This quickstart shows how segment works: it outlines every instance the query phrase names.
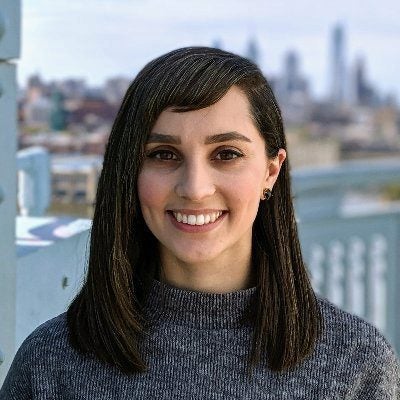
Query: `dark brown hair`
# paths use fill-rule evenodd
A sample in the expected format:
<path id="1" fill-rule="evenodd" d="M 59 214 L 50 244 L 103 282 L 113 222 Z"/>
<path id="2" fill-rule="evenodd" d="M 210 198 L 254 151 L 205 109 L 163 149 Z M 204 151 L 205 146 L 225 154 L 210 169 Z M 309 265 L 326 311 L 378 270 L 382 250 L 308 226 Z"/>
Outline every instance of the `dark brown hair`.
<path id="1" fill-rule="evenodd" d="M 199 109 L 212 105 L 222 98 L 232 85 L 236 85 L 247 95 L 255 125 L 265 140 L 268 157 L 276 157 L 280 148 L 287 149 L 280 110 L 270 87 L 258 67 L 243 57 L 217 49 L 202 47 L 189 47 L 170 52 L 152 61 L 144 67 L 129 87 L 114 123 L 104 157 L 103 169 L 99 180 L 91 235 L 87 277 L 81 290 L 69 307 L 67 315 L 71 343 L 79 351 L 92 354 L 101 360 L 116 366 L 125 373 L 146 371 L 138 343 L 147 326 L 141 310 L 151 281 L 159 275 L 159 264 L 156 240 L 145 224 L 140 208 L 137 190 L 137 180 L 144 156 L 144 148 L 147 137 L 160 113 L 169 106 L 179 112 Z M 282 371 L 294 367 L 311 353 L 321 329 L 321 317 L 316 298 L 310 283 L 301 253 L 292 201 L 288 160 L 284 161 L 274 188 L 274 195 L 270 200 L 261 202 L 253 228 L 252 266 L 257 284 L 252 320 L 254 330 L 249 366 L 256 366 L 266 354 L 268 367 L 275 371 Z"/>

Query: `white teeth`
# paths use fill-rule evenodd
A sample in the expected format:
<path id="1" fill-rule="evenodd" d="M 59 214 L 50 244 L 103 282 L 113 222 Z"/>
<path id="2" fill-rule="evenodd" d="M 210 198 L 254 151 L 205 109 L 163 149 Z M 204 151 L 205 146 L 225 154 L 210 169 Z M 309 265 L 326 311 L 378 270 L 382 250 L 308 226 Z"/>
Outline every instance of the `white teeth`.
<path id="1" fill-rule="evenodd" d="M 173 212 L 173 214 L 175 218 L 178 222 L 180 222 L 191 225 L 202 225 L 215 222 L 222 214 L 222 211 L 212 213 L 208 214 L 190 215 L 186 215 L 179 212 Z"/>
<path id="2" fill-rule="evenodd" d="M 198 215 L 196 219 L 196 225 L 204 225 L 205 221 L 205 216 L 203 215 Z"/>
<path id="3" fill-rule="evenodd" d="M 196 223 L 196 216 L 194 215 L 189 215 L 187 220 L 188 224 L 193 225 L 197 224 Z"/>

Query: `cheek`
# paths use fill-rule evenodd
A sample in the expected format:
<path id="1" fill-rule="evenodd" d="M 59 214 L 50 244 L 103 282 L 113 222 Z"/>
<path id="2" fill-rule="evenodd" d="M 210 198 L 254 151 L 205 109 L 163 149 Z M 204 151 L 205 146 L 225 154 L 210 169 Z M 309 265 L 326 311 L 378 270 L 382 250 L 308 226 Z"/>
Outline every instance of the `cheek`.
<path id="1" fill-rule="evenodd" d="M 225 180 L 225 188 L 230 193 L 229 200 L 229 206 L 233 215 L 245 224 L 252 224 L 257 214 L 264 180 L 261 177 L 260 171 L 256 169 L 249 169 L 245 174 L 241 175 L 240 180 L 239 177 Z"/>
<path id="2" fill-rule="evenodd" d="M 155 208 L 162 206 L 162 202 L 166 195 L 166 191 L 165 184 L 160 178 L 160 177 L 150 172 L 143 172 L 139 174 L 138 181 L 138 194 L 141 207 L 144 214 L 148 209 Z"/>
<path id="3" fill-rule="evenodd" d="M 265 179 L 264 174 L 260 169 L 256 168 L 248 168 L 245 172 L 241 174 L 236 176 L 226 177 L 225 182 L 225 186 L 231 190 L 232 196 L 237 197 L 238 200 L 243 203 L 250 202 L 258 202 L 263 188 Z"/>

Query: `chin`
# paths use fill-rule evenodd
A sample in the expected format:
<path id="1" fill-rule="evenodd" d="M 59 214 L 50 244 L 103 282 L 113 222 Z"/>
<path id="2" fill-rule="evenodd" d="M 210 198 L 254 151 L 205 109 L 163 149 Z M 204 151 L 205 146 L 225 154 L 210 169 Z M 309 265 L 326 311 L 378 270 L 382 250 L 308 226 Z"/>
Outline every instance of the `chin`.
<path id="1" fill-rule="evenodd" d="M 207 255 L 201 256 L 188 257 L 182 256 L 181 258 L 178 254 L 178 256 L 176 256 L 176 259 L 183 263 L 190 265 L 191 263 L 192 265 L 199 264 L 203 264 L 208 263 L 215 259 L 214 257 L 210 257 L 210 256 L 208 253 Z"/>
<path id="2" fill-rule="evenodd" d="M 197 251 L 190 250 L 182 251 L 171 252 L 171 254 L 174 258 L 180 262 L 187 264 L 201 264 L 210 262 L 218 258 L 218 253 L 210 252 L 209 250 L 199 251 L 197 248 Z"/>

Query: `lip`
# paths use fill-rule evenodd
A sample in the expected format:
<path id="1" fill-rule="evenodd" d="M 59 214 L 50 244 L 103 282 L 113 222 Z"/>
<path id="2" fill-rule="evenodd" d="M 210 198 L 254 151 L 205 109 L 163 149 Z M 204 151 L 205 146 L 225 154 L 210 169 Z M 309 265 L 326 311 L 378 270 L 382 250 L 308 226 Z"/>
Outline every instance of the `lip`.
<path id="1" fill-rule="evenodd" d="M 181 209 L 179 210 L 168 210 L 167 215 L 170 220 L 172 225 L 181 231 L 189 233 L 197 233 L 208 232 L 218 227 L 224 219 L 228 213 L 226 210 L 218 210 L 212 209 L 194 210 Z M 178 212 L 183 213 L 189 215 L 197 215 L 215 212 L 222 211 L 222 215 L 215 221 L 207 224 L 201 225 L 193 225 L 182 223 L 177 221 L 171 212 Z"/>
<path id="2" fill-rule="evenodd" d="M 218 212 L 222 212 L 223 214 L 227 212 L 227 210 L 219 209 L 174 209 L 170 209 L 166 212 L 170 213 L 174 212 L 176 213 L 178 212 L 182 214 L 190 215 L 194 215 L 209 214 Z"/>

